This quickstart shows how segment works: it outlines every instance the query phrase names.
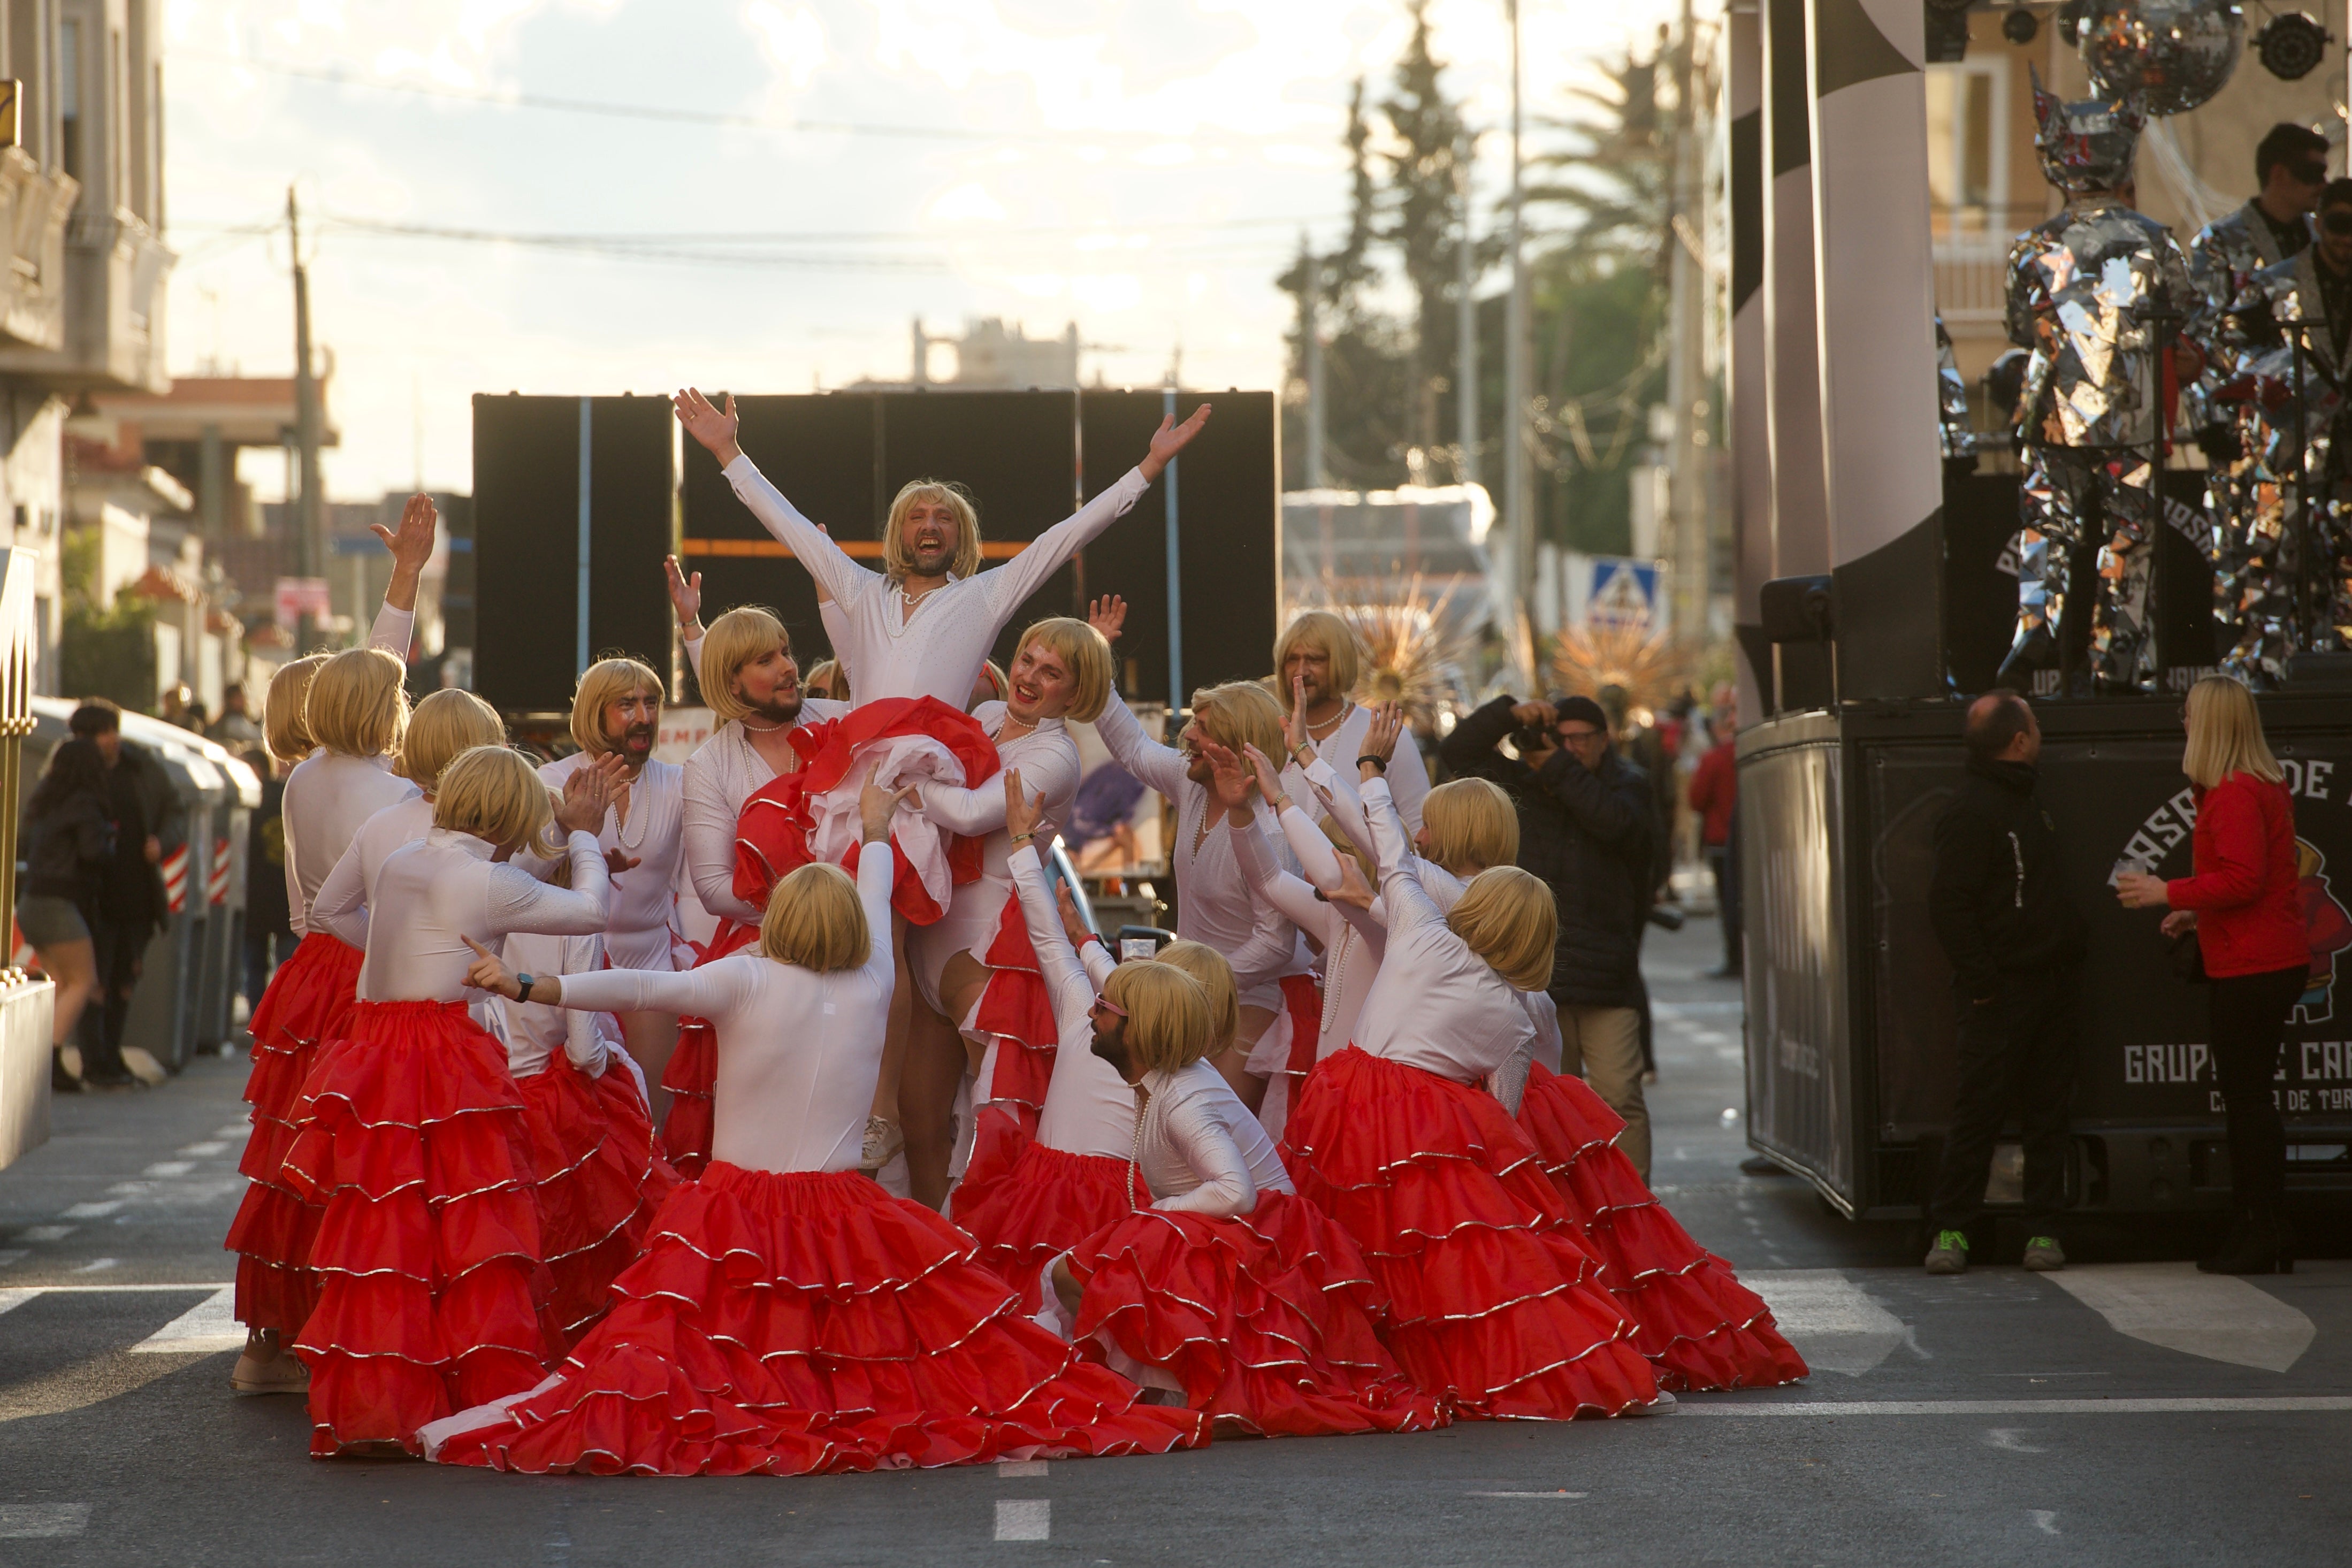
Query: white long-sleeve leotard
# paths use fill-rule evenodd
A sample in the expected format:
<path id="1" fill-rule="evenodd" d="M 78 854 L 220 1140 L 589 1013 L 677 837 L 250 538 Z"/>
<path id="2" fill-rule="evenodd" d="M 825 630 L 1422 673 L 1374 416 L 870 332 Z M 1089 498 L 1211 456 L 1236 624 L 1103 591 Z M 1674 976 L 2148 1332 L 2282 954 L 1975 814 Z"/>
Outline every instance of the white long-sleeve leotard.
<path id="1" fill-rule="evenodd" d="M 1391 793 L 1410 834 L 1421 827 L 1423 803 L 1430 789 L 1428 772 L 1411 728 L 1401 731 L 1388 772 Z M 1373 716 L 1370 707 L 1352 702 L 1347 714 L 1330 734 L 1313 743 L 1320 761 L 1352 779 Z M 1322 815 L 1322 807 L 1309 785 L 1309 776 L 1294 758 L 1286 760 L 1280 780 L 1293 800 L 1311 816 Z"/>
<path id="2" fill-rule="evenodd" d="M 673 968 L 672 951 L 678 934 L 673 885 L 683 842 L 683 766 L 648 758 L 629 788 L 629 816 L 625 823 L 610 807 L 597 839 L 606 850 L 618 849 L 641 863 L 613 877 L 612 921 L 606 935 L 605 949 L 612 963 L 629 968 Z M 559 795 L 570 775 L 593 759 L 581 751 L 541 768 L 541 778 Z"/>
<path id="3" fill-rule="evenodd" d="M 283 799 L 284 867 L 291 932 L 298 937 L 307 935 L 309 912 L 321 885 L 360 825 L 379 810 L 417 791 L 413 785 L 390 774 L 388 759 L 336 758 L 373 769 L 378 777 L 362 776 L 352 768 L 319 768 L 314 765 L 333 756 L 317 749 L 289 774 Z M 371 628 L 368 646 L 384 649 L 405 662 L 413 632 L 414 613 L 384 603 Z M 299 792 L 293 781 L 307 770 L 310 774 Z M 352 792 L 349 801 L 339 799 L 347 785 Z"/>
<path id="4" fill-rule="evenodd" d="M 888 900 L 896 857 L 884 842 L 867 847 L 860 855 L 856 884 L 872 941 L 867 961 L 859 968 L 820 973 L 745 952 L 678 974 L 620 969 L 563 976 L 562 1005 L 573 1009 L 668 1011 L 708 1018 L 717 1028 L 718 1055 L 714 1097 L 713 1157 L 743 1168 L 777 1172 L 856 1169 L 880 1071 L 894 974 Z"/>
<path id="5" fill-rule="evenodd" d="M 1072 516 L 1048 529 L 1003 566 L 949 581 L 909 611 L 895 582 L 859 565 L 775 489 L 747 456 L 739 456 L 723 471 L 738 496 L 772 535 L 786 545 L 838 606 L 842 623 L 834 652 L 850 671 L 852 696 L 860 705 L 887 697 L 932 696 L 961 713 L 992 646 L 1019 606 L 1077 551 L 1133 507 L 1148 486 L 1139 469 L 1130 471 Z"/>
<path id="6" fill-rule="evenodd" d="M 1318 1061 L 1348 1045 L 1385 950 L 1385 930 L 1379 915 L 1320 899 L 1307 880 L 1280 869 L 1263 843 L 1245 833 L 1235 836 L 1235 848 L 1244 873 L 1260 897 L 1272 901 L 1323 946 L 1322 977 L 1323 1009 L 1319 1024 L 1317 1055 Z M 1289 841 L 1304 862 L 1308 845 L 1303 841 L 1322 839 L 1299 810 L 1280 812 L 1286 835 L 1295 821 L 1303 827 Z"/>
<path id="7" fill-rule="evenodd" d="M 356 877 L 339 880 L 335 904 L 320 904 L 321 917 L 332 921 L 362 902 L 370 909 L 366 952 L 357 986 L 360 1001 L 479 1001 L 487 994 L 467 987 L 465 977 L 477 958 L 466 938 L 495 950 L 505 936 L 519 930 L 579 936 L 601 933 L 608 916 L 609 882 L 604 858 L 592 835 L 573 832 L 568 841 L 572 885 L 569 890 L 543 883 L 518 867 L 493 861 L 493 846 L 468 833 L 439 828 L 390 853 L 372 881 L 362 885 Z"/>
<path id="8" fill-rule="evenodd" d="M 719 728 L 681 765 L 681 848 L 688 881 L 707 911 L 714 917 L 756 924 L 765 913 L 736 898 L 733 893 L 738 824 L 745 800 L 777 775 L 751 744 L 740 722 L 731 721 Z M 796 726 L 845 715 L 848 705 L 812 697 L 804 702 Z"/>
<path id="9" fill-rule="evenodd" d="M 560 1050 L 573 1067 L 591 1077 L 601 1076 L 610 1062 L 626 1055 L 623 1043 L 612 1031 L 608 1013 L 519 1001 L 499 996 L 495 1004 L 504 1019 L 510 1074 L 520 1079 L 543 1070 Z M 595 935 L 562 936 L 519 932 L 507 936 L 501 959 L 516 974 L 553 975 L 600 970 L 605 958 L 603 940 Z"/>
<path id="10" fill-rule="evenodd" d="M 351 837 L 343 853 L 320 886 L 311 925 L 362 950 L 366 945 L 369 915 L 364 894 L 388 856 L 406 844 L 421 841 L 433 828 L 434 803 L 415 793 L 372 814 Z M 358 888 L 356 903 L 352 889 Z"/>
<path id="11" fill-rule="evenodd" d="M 1129 1158 L 1133 1147 L 1136 1111 L 1132 1090 L 1111 1065 L 1094 1055 L 1090 1012 L 1093 998 L 1115 965 L 1097 940 L 1073 953 L 1036 850 L 1024 843 L 1011 853 L 1008 864 L 1025 923 L 1052 1003 L 1057 1030 L 1057 1048 L 1037 1131 L 1038 1141 L 1050 1148 L 1080 1155 Z"/>
<path id="12" fill-rule="evenodd" d="M 1225 1217 L 1244 1216 L 1255 1210 L 1260 1192 L 1295 1192 L 1273 1141 L 1212 1064 L 1203 1059 L 1172 1073 L 1148 1072 L 1139 1087 L 1148 1092 L 1136 1154 L 1139 1169 L 1154 1198 L 1153 1209 Z"/>

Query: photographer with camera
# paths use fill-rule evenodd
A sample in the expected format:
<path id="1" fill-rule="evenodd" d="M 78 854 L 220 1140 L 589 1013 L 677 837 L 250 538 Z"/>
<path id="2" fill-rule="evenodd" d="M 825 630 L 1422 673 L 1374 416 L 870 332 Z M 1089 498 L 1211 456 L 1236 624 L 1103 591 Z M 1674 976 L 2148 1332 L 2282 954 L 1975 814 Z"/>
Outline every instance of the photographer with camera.
<path id="1" fill-rule="evenodd" d="M 1440 757 L 1454 775 L 1488 779 L 1504 789 L 1515 802 L 1521 828 L 1517 863 L 1552 888 L 1559 917 L 1558 946 L 1549 994 L 1557 1006 L 1563 1047 L 1562 1071 L 1581 1075 L 1627 1125 L 1617 1143 L 1646 1183 L 1650 1170 L 1650 1129 L 1642 1087 L 1638 936 L 1650 900 L 1654 828 L 1650 782 L 1642 769 L 1619 756 L 1611 744 L 1606 715 L 1593 698 L 1579 695 L 1525 702 L 1501 696 L 1466 716 L 1441 745 Z M 1499 749 L 1508 737 L 1516 757 Z"/>

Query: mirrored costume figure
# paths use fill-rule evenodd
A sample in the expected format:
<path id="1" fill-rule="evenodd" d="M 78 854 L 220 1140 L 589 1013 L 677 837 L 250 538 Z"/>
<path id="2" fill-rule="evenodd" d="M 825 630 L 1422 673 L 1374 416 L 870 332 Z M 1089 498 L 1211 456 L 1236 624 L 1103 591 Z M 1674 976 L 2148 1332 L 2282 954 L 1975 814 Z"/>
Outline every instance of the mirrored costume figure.
<path id="1" fill-rule="evenodd" d="M 2290 652 L 2292 583 L 2283 573 L 2284 502 L 2264 450 L 2273 434 L 2253 392 L 2264 378 L 2256 361 L 2276 356 L 2278 331 L 2267 319 L 2252 331 L 2236 317 L 2236 306 L 2261 274 L 2307 252 L 2313 235 L 2310 219 L 2302 219 L 2302 244 L 2295 245 L 2251 202 L 2200 229 L 2189 246 L 2190 277 L 2198 291 L 2197 318 L 2188 329 L 2206 358 L 2202 371 L 2183 392 L 2183 424 L 2196 432 L 2208 458 L 2206 506 L 2213 520 L 2214 612 L 2224 667 L 2258 686 L 2277 683 Z"/>
<path id="2" fill-rule="evenodd" d="M 2097 541 L 2097 581 L 2089 628 L 2091 673 L 2104 688 L 2153 690 L 2157 670 L 2148 602 L 2157 509 L 2153 488 L 2164 424 L 2163 353 L 2194 303 L 2184 256 L 2165 226 L 2129 207 L 2126 196 L 2142 117 L 2127 99 L 2061 102 L 2036 80 L 2037 147 L 2046 177 L 2069 194 L 2063 211 L 2016 238 L 2010 254 L 2007 322 L 2011 340 L 2031 351 L 2021 401 L 2026 464 L 2021 490 L 2020 608 L 2016 636 L 2001 674 L 2005 682 L 2056 664 L 2076 545 Z"/>
<path id="3" fill-rule="evenodd" d="M 1954 345 L 1939 312 L 1934 319 L 1938 382 L 1938 447 L 1948 473 L 1972 471 L 1978 454 L 1978 437 L 1972 427 L 1968 390 L 1958 365 Z"/>
<path id="4" fill-rule="evenodd" d="M 2231 491 L 2243 508 L 2234 524 L 2245 554 L 2221 605 L 2238 630 L 2225 665 L 2252 682 L 2275 685 L 2284 677 L 2287 660 L 2299 651 L 2334 652 L 2352 646 L 2352 448 L 2345 424 L 2348 329 L 2352 329 L 2352 308 L 2330 313 L 2318 246 L 2254 274 L 2228 311 L 2222 345 L 2238 369 L 2216 397 L 2235 411 L 2244 454 L 2231 473 Z M 2352 294 L 2350 277 L 2336 282 L 2339 306 Z"/>

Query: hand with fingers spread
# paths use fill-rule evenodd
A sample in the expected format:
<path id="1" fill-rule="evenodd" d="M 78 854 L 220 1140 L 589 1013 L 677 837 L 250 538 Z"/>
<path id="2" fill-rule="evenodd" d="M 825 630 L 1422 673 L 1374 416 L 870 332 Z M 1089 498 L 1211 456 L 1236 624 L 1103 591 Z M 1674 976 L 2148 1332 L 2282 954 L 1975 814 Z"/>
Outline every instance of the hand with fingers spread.
<path id="1" fill-rule="evenodd" d="M 371 529 L 394 556 L 394 574 L 385 592 L 385 601 L 394 609 L 414 612 L 417 583 L 436 546 L 437 508 L 430 497 L 421 493 L 411 497 L 405 505 L 396 531 L 381 524 L 370 524 Z"/>
<path id="2" fill-rule="evenodd" d="M 1209 418 L 1212 405 L 1203 402 L 1181 424 L 1176 423 L 1172 415 L 1165 415 L 1150 441 L 1148 455 L 1138 466 L 1147 482 L 1156 481 L 1171 461 L 1197 435 Z"/>
<path id="3" fill-rule="evenodd" d="M 712 404 L 698 389 L 687 388 L 673 396 L 673 411 L 690 436 L 712 454 L 724 468 L 742 454 L 736 436 L 740 426 L 732 393 L 727 394 L 723 412 Z"/>
<path id="4" fill-rule="evenodd" d="M 1360 753 L 1360 776 L 1366 779 L 1384 774 L 1401 735 L 1404 722 L 1402 711 L 1396 704 L 1382 704 L 1373 709 L 1370 725 Z M 1368 759 L 1377 758 L 1377 764 Z"/>
<path id="5" fill-rule="evenodd" d="M 1043 792 L 1032 800 L 1022 784 L 1019 768 L 1006 768 L 1003 774 L 1005 800 L 1005 826 L 1012 841 L 1015 845 L 1034 840 L 1042 816 Z"/>
<path id="6" fill-rule="evenodd" d="M 1212 802 L 1228 813 L 1235 823 L 1255 819 L 1250 800 L 1255 781 L 1241 758 L 1230 748 L 1204 735 L 1201 740 L 1202 754 L 1210 763 L 1213 770 L 1210 789 Z"/>
<path id="7" fill-rule="evenodd" d="M 609 874 L 615 877 L 642 864 L 642 857 L 629 856 L 617 847 L 604 850 L 604 858 Z"/>
<path id="8" fill-rule="evenodd" d="M 1278 772 L 1266 756 L 1252 743 L 1244 742 L 1243 751 L 1251 768 L 1262 798 L 1278 809 L 1290 802 L 1288 795 L 1280 785 Z"/>
<path id="9" fill-rule="evenodd" d="M 1128 612 L 1128 605 L 1121 596 L 1114 594 L 1096 598 L 1089 606 L 1087 617 L 1089 625 L 1105 638 L 1106 643 L 1116 643 L 1120 636 Z"/>
<path id="10" fill-rule="evenodd" d="M 521 988 L 515 976 L 499 956 L 468 936 L 461 937 L 477 956 L 468 970 L 466 982 L 471 987 L 512 999 L 522 1000 Z"/>
<path id="11" fill-rule="evenodd" d="M 702 632 L 699 616 L 702 574 L 698 571 L 688 576 L 683 572 L 677 558 L 675 554 L 666 557 L 665 565 L 668 591 L 679 628 L 689 637 L 698 637 Z"/>
<path id="12" fill-rule="evenodd" d="M 1074 949 L 1082 946 L 1085 941 L 1090 938 L 1100 940 L 1099 935 L 1086 924 L 1077 908 L 1074 893 L 1067 882 L 1055 882 L 1055 892 L 1057 907 L 1065 931 Z"/>
<path id="13" fill-rule="evenodd" d="M 593 765 L 577 768 L 567 777 L 554 810 L 554 821 L 564 835 L 581 831 L 593 835 L 600 833 L 611 802 L 611 771 L 601 766 Z M 616 756 L 598 760 L 616 760 Z"/>
<path id="14" fill-rule="evenodd" d="M 859 806 L 863 841 L 870 845 L 888 839 L 893 818 L 905 798 L 913 792 L 911 787 L 894 789 L 878 783 L 879 763 L 870 768 L 860 792 Z"/>
<path id="15" fill-rule="evenodd" d="M 1367 883 L 1354 856 L 1343 853 L 1338 856 L 1342 882 L 1339 888 L 1326 892 L 1323 896 L 1330 903 L 1347 904 L 1368 912 L 1376 895 L 1374 890 Z"/>

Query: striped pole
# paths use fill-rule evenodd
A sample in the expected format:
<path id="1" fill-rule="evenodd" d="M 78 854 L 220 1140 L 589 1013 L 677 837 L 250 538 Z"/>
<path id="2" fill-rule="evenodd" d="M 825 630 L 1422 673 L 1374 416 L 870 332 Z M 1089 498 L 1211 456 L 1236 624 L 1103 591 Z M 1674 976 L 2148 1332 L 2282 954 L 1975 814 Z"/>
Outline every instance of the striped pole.
<path id="1" fill-rule="evenodd" d="M 1729 10 L 1722 34 L 1728 224 L 1730 245 L 1729 305 L 1731 315 L 1727 380 L 1733 485 L 1735 665 L 1741 717 L 1750 724 L 1766 715 L 1762 691 L 1770 670 L 1769 650 L 1761 640 L 1759 590 L 1771 574 L 1771 467 L 1767 405 L 1769 384 L 1764 288 L 1766 181 L 1763 162 L 1763 61 L 1759 16 L 1752 3 Z"/>

